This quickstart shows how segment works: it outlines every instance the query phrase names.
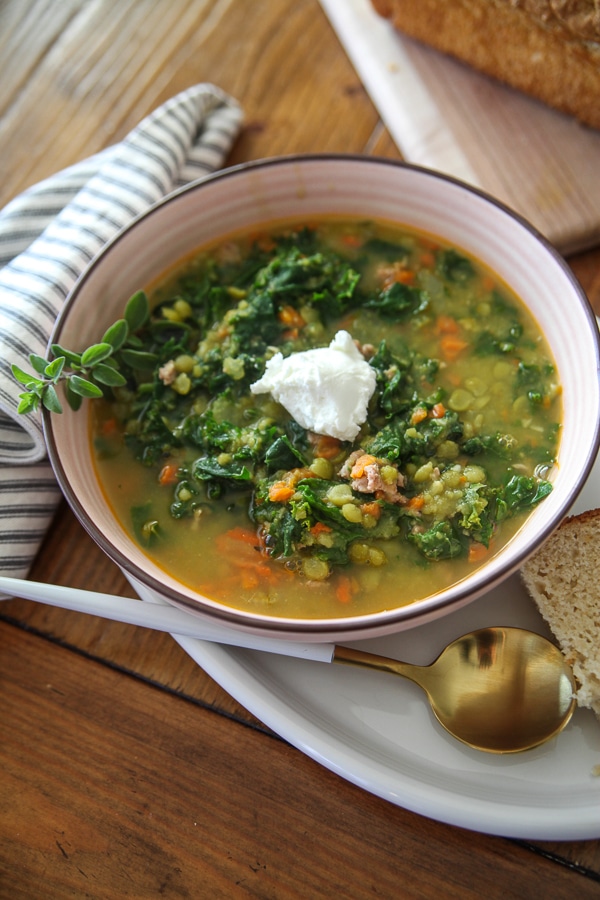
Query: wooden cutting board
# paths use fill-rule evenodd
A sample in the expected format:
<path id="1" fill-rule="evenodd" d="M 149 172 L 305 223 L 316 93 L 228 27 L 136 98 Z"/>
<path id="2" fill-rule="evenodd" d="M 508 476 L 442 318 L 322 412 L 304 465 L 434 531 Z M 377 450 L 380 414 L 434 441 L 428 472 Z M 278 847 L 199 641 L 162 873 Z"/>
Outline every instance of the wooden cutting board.
<path id="1" fill-rule="evenodd" d="M 369 0 L 319 0 L 404 159 L 454 176 L 491 194 L 525 217 L 565 255 L 600 244 L 600 131 L 590 129 L 536 101 L 398 33 L 389 22 L 376 14 Z"/>

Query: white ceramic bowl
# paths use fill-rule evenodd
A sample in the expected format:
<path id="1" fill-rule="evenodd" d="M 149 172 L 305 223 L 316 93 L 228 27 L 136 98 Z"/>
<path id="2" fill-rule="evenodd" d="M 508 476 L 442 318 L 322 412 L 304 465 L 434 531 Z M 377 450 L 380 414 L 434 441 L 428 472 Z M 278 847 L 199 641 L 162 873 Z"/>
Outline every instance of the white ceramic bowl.
<path id="1" fill-rule="evenodd" d="M 239 612 L 194 593 L 156 566 L 130 538 L 114 518 L 93 475 L 86 409 L 44 417 L 49 456 L 64 494 L 87 531 L 130 578 L 166 600 L 195 613 L 247 631 L 303 640 L 336 640 L 374 636 L 408 628 L 440 616 L 471 601 L 515 571 L 564 517 L 582 486 L 598 451 L 600 407 L 598 327 L 588 302 L 565 262 L 531 226 L 489 197 L 454 180 L 423 169 L 376 158 L 344 156 L 302 156 L 267 160 L 231 168 L 169 196 L 117 236 L 92 263 L 69 296 L 52 340 L 77 350 L 93 343 L 122 312 L 126 300 L 196 248 L 241 229 L 268 224 L 278 220 L 336 214 L 394 221 L 437 235 L 484 262 L 516 292 L 540 324 L 557 364 L 564 397 L 564 420 L 553 492 L 536 508 L 506 547 L 473 575 L 442 592 L 408 606 L 375 614 L 328 620 L 284 619 Z"/>

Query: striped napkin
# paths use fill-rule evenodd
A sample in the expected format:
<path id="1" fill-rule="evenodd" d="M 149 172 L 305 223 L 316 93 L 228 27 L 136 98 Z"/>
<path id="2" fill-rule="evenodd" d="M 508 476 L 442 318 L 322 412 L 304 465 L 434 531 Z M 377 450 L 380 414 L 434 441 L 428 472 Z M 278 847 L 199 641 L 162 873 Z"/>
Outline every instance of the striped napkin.
<path id="1" fill-rule="evenodd" d="M 211 84 L 200 84 L 183 91 L 150 114 L 120 143 L 62 171 L 25 191 L 0 211 L 0 574 L 25 578 L 58 504 L 60 493 L 47 459 L 40 414 L 19 415 L 16 411 L 23 388 L 12 378 L 12 363 L 30 372 L 29 353 L 45 356 L 48 342 L 58 313 L 78 277 L 107 241 L 137 216 L 176 188 L 210 173 L 222 165 L 239 130 L 242 116 L 238 103 Z"/>

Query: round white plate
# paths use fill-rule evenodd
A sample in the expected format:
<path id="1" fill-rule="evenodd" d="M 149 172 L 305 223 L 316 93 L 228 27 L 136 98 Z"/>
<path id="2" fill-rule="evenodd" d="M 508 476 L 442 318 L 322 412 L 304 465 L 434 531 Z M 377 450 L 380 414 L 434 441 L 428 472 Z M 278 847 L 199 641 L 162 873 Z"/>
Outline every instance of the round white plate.
<path id="1" fill-rule="evenodd" d="M 181 638 L 179 644 L 224 689 L 266 725 L 310 757 L 351 782 L 399 806 L 440 821 L 491 834 L 539 840 L 576 840 L 600 838 L 600 777 L 592 772 L 600 763 L 600 724 L 591 711 L 578 709 L 565 731 L 546 745 L 517 755 L 497 756 L 473 750 L 453 739 L 438 725 L 420 688 L 408 681 L 382 673 L 301 660 Z M 473 629 L 493 625 L 519 625 L 550 635 L 516 575 L 499 587 L 450 616 L 396 635 L 359 642 L 362 648 L 419 664 L 429 664 L 449 641 Z M 573 512 L 600 506 L 600 457 L 593 469 Z"/>

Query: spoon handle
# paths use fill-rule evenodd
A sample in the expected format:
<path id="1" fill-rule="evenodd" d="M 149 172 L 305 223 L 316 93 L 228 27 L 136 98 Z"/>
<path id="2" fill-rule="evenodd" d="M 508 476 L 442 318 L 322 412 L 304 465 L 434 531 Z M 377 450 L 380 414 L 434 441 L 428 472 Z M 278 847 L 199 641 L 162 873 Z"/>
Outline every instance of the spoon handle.
<path id="1" fill-rule="evenodd" d="M 0 591 L 10 596 L 37 601 L 45 604 L 98 616 L 116 621 L 212 642 L 323 662 L 331 662 L 334 648 L 332 644 L 315 642 L 305 643 L 248 633 L 207 621 L 163 602 L 145 602 L 124 597 L 13 578 L 0 576 Z"/>
<path id="2" fill-rule="evenodd" d="M 333 657 L 333 662 L 349 665 L 384 671 L 403 677 L 413 681 L 426 690 L 423 675 L 427 671 L 427 667 L 415 665 L 348 647 L 336 645 Z"/>

